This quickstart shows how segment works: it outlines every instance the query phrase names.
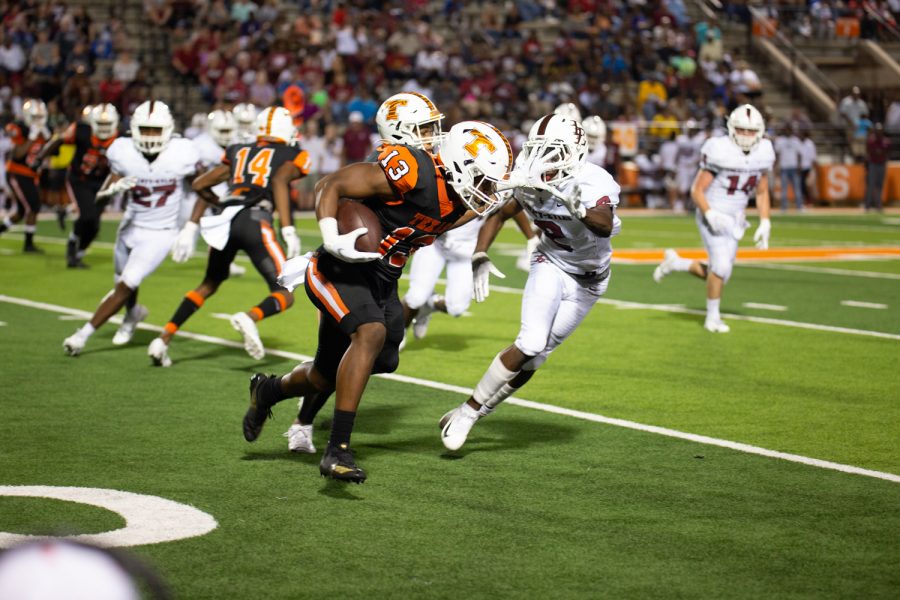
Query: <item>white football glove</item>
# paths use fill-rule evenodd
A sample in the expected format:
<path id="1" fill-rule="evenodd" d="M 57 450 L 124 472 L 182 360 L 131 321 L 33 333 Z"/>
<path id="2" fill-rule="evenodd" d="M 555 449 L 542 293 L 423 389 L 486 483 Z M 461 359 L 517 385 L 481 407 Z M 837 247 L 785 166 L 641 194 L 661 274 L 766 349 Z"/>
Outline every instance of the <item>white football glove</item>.
<path id="1" fill-rule="evenodd" d="M 173 261 L 177 263 L 183 263 L 190 259 L 194 252 L 199 231 L 199 225 L 191 221 L 187 221 L 177 236 L 171 250 L 171 256 Z"/>
<path id="2" fill-rule="evenodd" d="M 281 227 L 281 235 L 286 247 L 286 258 L 289 259 L 299 256 L 301 248 L 301 242 L 299 237 L 297 234 L 294 226 Z"/>
<path id="3" fill-rule="evenodd" d="M 129 190 L 136 186 L 137 182 L 137 177 L 129 176 L 120 179 L 111 184 L 110 186 L 96 194 L 96 198 L 99 199 L 115 195 Z"/>
<path id="4" fill-rule="evenodd" d="M 495 267 L 485 252 L 478 252 L 472 255 L 473 283 L 473 291 L 476 302 L 482 302 L 488 297 L 490 292 L 489 283 L 489 278 L 491 274 L 502 279 L 506 276 Z"/>
<path id="5" fill-rule="evenodd" d="M 586 209 L 581 202 L 581 192 L 580 185 L 575 183 L 569 193 L 560 199 L 570 213 L 575 219 L 580 220 L 586 216 Z"/>
<path id="6" fill-rule="evenodd" d="M 755 232 L 753 237 L 755 244 L 758 249 L 767 250 L 769 245 L 769 239 L 771 231 L 771 223 L 769 218 L 762 218 L 758 227 Z"/>
<path id="7" fill-rule="evenodd" d="M 355 247 L 356 239 L 369 231 L 364 226 L 346 234 L 339 234 L 336 218 L 328 217 L 319 220 L 319 224 L 325 250 L 334 256 L 346 262 L 354 263 L 374 261 L 381 258 L 381 254 L 377 252 L 360 252 Z"/>
<path id="8" fill-rule="evenodd" d="M 710 208 L 704 213 L 704 217 L 711 231 L 716 235 L 722 234 L 728 231 L 734 224 L 733 219 L 728 215 L 715 209 Z"/>

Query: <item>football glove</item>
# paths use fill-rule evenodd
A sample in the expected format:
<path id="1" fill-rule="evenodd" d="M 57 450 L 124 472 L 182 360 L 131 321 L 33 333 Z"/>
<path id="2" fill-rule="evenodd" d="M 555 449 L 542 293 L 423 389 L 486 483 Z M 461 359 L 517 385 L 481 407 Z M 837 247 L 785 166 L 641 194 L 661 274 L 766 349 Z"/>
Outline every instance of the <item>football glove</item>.
<path id="1" fill-rule="evenodd" d="M 37 139 L 42 136 L 46 139 L 49 139 L 51 136 L 50 130 L 45 127 L 38 127 L 32 126 L 29 130 L 28 140 L 33 141 Z"/>
<path id="2" fill-rule="evenodd" d="M 580 187 L 576 182 L 568 194 L 565 194 L 561 201 L 573 217 L 578 220 L 583 219 L 586 215 L 586 209 L 581 202 L 581 191 Z"/>
<path id="3" fill-rule="evenodd" d="M 715 209 L 709 208 L 704 214 L 704 218 L 706 222 L 713 234 L 718 235 L 725 233 L 733 226 L 733 219 L 728 215 Z"/>
<path id="4" fill-rule="evenodd" d="M 103 190 L 99 191 L 96 195 L 96 199 L 100 199 L 112 196 L 129 190 L 136 186 L 138 178 L 131 176 L 119 179 Z"/>
<path id="5" fill-rule="evenodd" d="M 755 244 L 758 249 L 767 250 L 769 245 L 769 240 L 771 229 L 771 223 L 769 218 L 762 218 L 758 227 L 755 232 L 753 237 Z"/>
<path id="6" fill-rule="evenodd" d="M 380 259 L 382 254 L 376 252 L 361 252 L 355 248 L 356 239 L 369 231 L 365 226 L 345 234 L 339 234 L 336 219 L 332 217 L 327 217 L 318 221 L 323 240 L 323 245 L 326 251 L 343 261 L 352 263 L 367 262 Z"/>
<path id="7" fill-rule="evenodd" d="M 300 255 L 301 243 L 299 236 L 297 234 L 294 226 L 281 227 L 281 235 L 286 247 L 286 258 L 290 259 Z"/>
<path id="8" fill-rule="evenodd" d="M 490 292 L 489 285 L 489 278 L 491 274 L 502 279 L 506 276 L 495 267 L 485 252 L 478 252 L 472 255 L 473 283 L 473 292 L 476 302 L 482 302 L 488 297 Z"/>
<path id="9" fill-rule="evenodd" d="M 198 224 L 191 221 L 187 221 L 177 236 L 171 250 L 171 256 L 174 262 L 179 263 L 183 263 L 190 259 L 194 252 L 199 230 Z"/>

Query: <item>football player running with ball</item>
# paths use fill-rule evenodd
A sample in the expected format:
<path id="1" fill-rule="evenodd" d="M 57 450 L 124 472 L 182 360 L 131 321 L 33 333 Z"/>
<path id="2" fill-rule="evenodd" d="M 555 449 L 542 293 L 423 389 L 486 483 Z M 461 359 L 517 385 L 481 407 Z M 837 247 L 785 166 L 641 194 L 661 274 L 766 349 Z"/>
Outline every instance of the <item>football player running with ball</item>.
<path id="1" fill-rule="evenodd" d="M 521 307 L 521 327 L 515 342 L 497 355 L 467 401 L 445 414 L 440 421 L 441 439 L 446 449 L 456 450 L 462 447 L 475 423 L 524 385 L 562 342 L 573 333 L 608 288 L 612 250 L 610 239 L 620 231 L 621 223 L 614 210 L 619 201 L 620 187 L 602 167 L 586 162 L 587 140 L 580 123 L 568 117 L 555 114 L 542 117 L 533 126 L 509 178 L 509 185 L 516 186 L 512 198 L 495 214 L 488 218 L 480 233 L 473 261 L 475 276 L 475 299 L 480 302 L 489 296 L 489 274 L 501 275 L 485 254 L 505 221 L 524 209 L 542 232 L 541 240 L 532 258 Z"/>
<path id="2" fill-rule="evenodd" d="M 726 333 L 731 329 L 721 320 L 720 303 L 723 288 L 731 276 L 739 242 L 749 226 L 745 214 L 745 208 L 754 193 L 760 221 L 753 237 L 757 248 L 767 249 L 771 230 L 768 173 L 773 167 L 775 155 L 771 141 L 763 138 L 765 127 L 762 115 L 752 105 L 746 104 L 734 109 L 727 122 L 728 135 L 711 138 L 704 143 L 701 149 L 700 167 L 691 189 L 692 198 L 697 207 L 696 220 L 709 259 L 707 263 L 683 258 L 672 249 L 666 249 L 664 261 L 654 270 L 653 277 L 658 283 L 672 271 L 685 271 L 707 281 L 707 311 L 704 326 L 709 332 Z"/>
<path id="3" fill-rule="evenodd" d="M 412 146 L 384 144 L 377 162 L 351 164 L 321 179 L 316 186 L 316 212 L 324 244 L 313 255 L 305 271 L 304 284 L 309 298 L 321 313 L 318 348 L 314 360 L 302 364 L 284 376 L 254 375 L 250 385 L 250 405 L 243 422 L 245 440 L 255 441 L 274 405 L 287 398 L 335 391 L 335 411 L 329 442 L 320 462 L 321 475 L 361 484 L 367 474 L 357 466 L 349 445 L 359 403 L 371 374 L 395 371 L 399 363 L 399 347 L 404 331 L 403 311 L 396 284 L 411 253 L 434 242 L 435 238 L 463 221 L 496 208 L 500 202 L 495 194 L 497 185 L 507 174 L 512 157 L 508 142 L 498 130 L 485 122 L 464 121 L 451 128 L 441 146 L 438 157 Z M 377 215 L 383 232 L 378 252 L 363 252 L 355 248 L 357 238 L 368 231 L 365 227 L 341 234 L 336 219 L 340 197 L 361 201 Z"/>
<path id="4" fill-rule="evenodd" d="M 286 260 L 300 254 L 300 240 L 293 225 L 288 187 L 290 182 L 308 174 L 310 161 L 308 153 L 292 145 L 296 132 L 290 113 L 283 107 L 269 107 L 258 114 L 257 121 L 257 139 L 253 144 L 238 143 L 228 147 L 219 164 L 197 178 L 191 186 L 201 199 L 195 206 L 191 218 L 184 226 L 173 248 L 173 261 L 184 262 L 192 255 L 198 229 L 210 247 L 206 272 L 200 285 L 187 293 L 160 335 L 148 346 L 148 355 L 156 366 L 169 367 L 172 363 L 168 353 L 168 345 L 178 329 L 214 294 L 229 276 L 229 268 L 239 250 L 245 251 L 268 286 L 270 294 L 258 304 L 247 311 L 234 314 L 230 320 L 232 327 L 242 335 L 245 349 L 252 358 L 259 360 L 265 356 L 265 350 L 255 323 L 284 311 L 293 305 L 293 294 L 276 282 Z M 272 223 L 273 202 L 279 216 L 281 236 L 287 249 L 287 255 L 278 242 Z M 218 205 L 221 210 L 218 215 L 202 217 L 207 205 Z M 212 189 L 227 181 L 227 192 L 221 199 Z"/>
<path id="5" fill-rule="evenodd" d="M 177 220 L 185 194 L 184 178 L 194 177 L 198 157 L 190 140 L 172 136 L 174 123 L 167 104 L 150 99 L 138 106 L 131 118 L 131 137 L 118 137 L 105 152 L 112 172 L 97 195 L 97 200 L 127 191 L 130 199 L 118 229 L 114 252 L 115 286 L 101 301 L 90 321 L 63 342 L 64 350 L 71 356 L 79 355 L 92 334 L 124 306 L 127 312 L 113 340 L 114 345 L 123 345 L 130 341 L 139 322 L 146 318 L 148 309 L 136 303 L 139 284 L 163 262 L 178 234 Z"/>

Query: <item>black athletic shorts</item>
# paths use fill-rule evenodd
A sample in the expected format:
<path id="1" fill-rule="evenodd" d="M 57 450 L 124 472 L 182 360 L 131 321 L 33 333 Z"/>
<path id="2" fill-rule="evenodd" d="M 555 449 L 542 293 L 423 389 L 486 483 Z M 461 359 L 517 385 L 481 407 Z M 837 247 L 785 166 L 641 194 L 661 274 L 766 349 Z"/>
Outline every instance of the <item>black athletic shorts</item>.
<path id="1" fill-rule="evenodd" d="M 102 186 L 102 181 L 91 180 L 69 174 L 67 180 L 68 188 L 71 199 L 77 204 L 80 214 L 79 219 L 92 220 L 98 219 L 103 209 L 96 201 L 96 195 Z"/>
<path id="2" fill-rule="evenodd" d="M 308 297 L 321 312 L 318 346 L 315 361 L 317 370 L 332 381 L 335 380 L 337 369 L 350 342 L 350 337 L 362 324 L 375 322 L 382 323 L 386 328 L 386 340 L 373 368 L 374 373 L 393 372 L 399 364 L 399 348 L 404 332 L 404 321 L 402 305 L 398 297 L 396 281 L 389 282 L 377 276 L 372 266 L 365 263 L 346 263 L 332 256 L 320 248 L 313 256 L 307 269 L 305 286 Z"/>
<path id="3" fill-rule="evenodd" d="M 21 214 L 26 215 L 30 213 L 38 213 L 41 206 L 40 196 L 37 182 L 34 177 L 13 173 L 7 173 L 7 182 L 15 198 L 19 205 L 18 210 Z"/>
<path id="4" fill-rule="evenodd" d="M 228 242 L 221 251 L 210 247 L 206 276 L 210 280 L 221 282 L 229 277 L 229 267 L 239 250 L 243 250 L 250 258 L 255 268 L 265 280 L 271 292 L 285 289 L 277 283 L 277 278 L 280 274 L 286 258 L 272 226 L 272 214 L 258 207 L 242 209 L 232 220 Z"/>
<path id="5" fill-rule="evenodd" d="M 61 191 L 64 189 L 66 181 L 66 169 L 45 169 L 40 172 L 40 187 L 48 191 Z"/>

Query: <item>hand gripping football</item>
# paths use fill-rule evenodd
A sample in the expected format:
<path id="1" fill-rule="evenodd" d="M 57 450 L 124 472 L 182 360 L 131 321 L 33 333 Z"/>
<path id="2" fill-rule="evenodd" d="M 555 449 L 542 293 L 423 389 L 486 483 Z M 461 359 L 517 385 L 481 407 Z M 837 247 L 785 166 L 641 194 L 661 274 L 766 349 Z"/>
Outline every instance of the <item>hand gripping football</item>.
<path id="1" fill-rule="evenodd" d="M 380 222 L 375 213 L 361 202 L 342 199 L 339 205 L 336 217 L 339 233 L 343 235 L 365 226 L 369 230 L 357 239 L 355 245 L 356 250 L 363 252 L 378 252 L 383 235 Z"/>

